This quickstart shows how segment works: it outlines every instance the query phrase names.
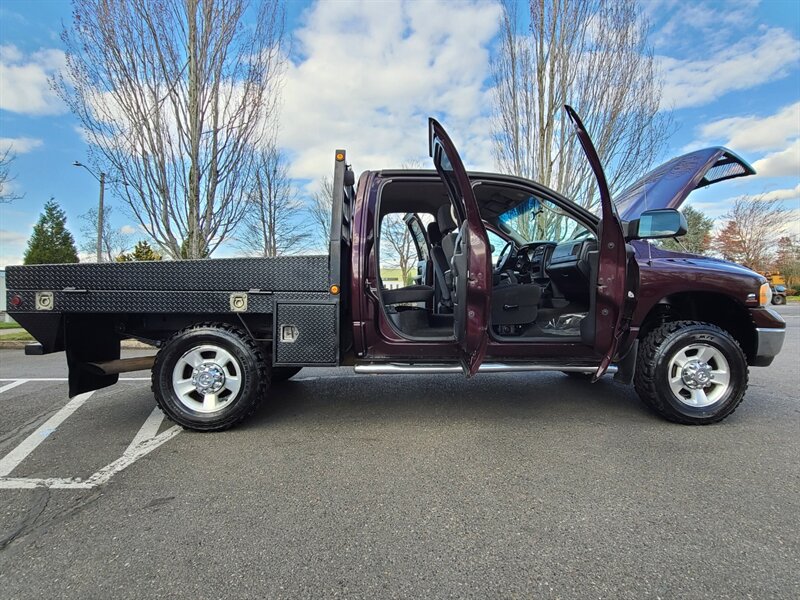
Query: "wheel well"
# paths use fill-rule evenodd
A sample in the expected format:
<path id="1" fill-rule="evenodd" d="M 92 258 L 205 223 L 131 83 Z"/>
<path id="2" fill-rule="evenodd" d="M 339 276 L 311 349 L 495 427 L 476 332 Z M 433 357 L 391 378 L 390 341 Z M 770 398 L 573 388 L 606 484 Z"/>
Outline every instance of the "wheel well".
<path id="1" fill-rule="evenodd" d="M 706 292 L 687 292 L 667 296 L 654 305 L 646 316 L 640 329 L 639 337 L 643 338 L 653 329 L 664 323 L 679 320 L 698 320 L 716 325 L 728 332 L 738 341 L 750 362 L 755 358 L 757 341 L 754 327 L 747 309 L 731 297 L 723 294 Z"/>

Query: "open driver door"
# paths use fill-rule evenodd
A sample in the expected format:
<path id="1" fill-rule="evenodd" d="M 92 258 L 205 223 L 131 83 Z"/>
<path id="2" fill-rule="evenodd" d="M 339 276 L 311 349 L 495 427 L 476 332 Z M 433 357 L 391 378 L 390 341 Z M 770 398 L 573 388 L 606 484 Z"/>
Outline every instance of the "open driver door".
<path id="1" fill-rule="evenodd" d="M 596 178 L 601 202 L 601 217 L 598 234 L 598 252 L 597 280 L 591 283 L 596 286 L 594 308 L 594 348 L 603 357 L 592 380 L 595 381 L 605 373 L 617 352 L 620 342 L 628 332 L 632 313 L 635 306 L 638 283 L 638 273 L 632 251 L 627 248 L 620 219 L 612 200 L 602 165 L 591 139 L 579 116 L 570 106 L 564 105 L 565 109 L 571 120 L 575 131 Z"/>
<path id="2" fill-rule="evenodd" d="M 476 199 L 466 171 L 455 147 L 443 127 L 435 119 L 429 118 L 429 152 L 434 162 L 435 167 L 447 189 L 451 202 L 457 213 L 458 231 L 451 267 L 453 290 L 454 331 L 459 350 L 459 359 L 468 378 L 476 373 L 484 357 L 488 342 L 487 332 L 490 309 L 492 277 L 491 252 L 487 234 L 481 219 Z"/>

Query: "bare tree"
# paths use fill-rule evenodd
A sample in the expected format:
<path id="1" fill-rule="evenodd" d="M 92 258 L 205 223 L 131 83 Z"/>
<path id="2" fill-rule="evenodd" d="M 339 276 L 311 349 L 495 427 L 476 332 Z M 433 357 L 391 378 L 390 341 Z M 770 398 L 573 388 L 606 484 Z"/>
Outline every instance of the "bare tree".
<path id="1" fill-rule="evenodd" d="M 417 255 L 416 248 L 409 228 L 399 213 L 390 213 L 385 216 L 381 223 L 380 239 L 381 243 L 381 262 L 390 265 L 395 265 L 400 269 L 402 278 L 402 285 L 407 285 L 413 267 L 416 263 Z"/>
<path id="2" fill-rule="evenodd" d="M 779 272 L 785 279 L 787 285 L 792 288 L 797 288 L 800 281 L 800 238 L 795 236 L 783 235 L 777 242 L 777 251 L 773 265 L 773 269 Z"/>
<path id="3" fill-rule="evenodd" d="M 272 146 L 259 152 L 254 172 L 253 185 L 248 195 L 242 228 L 239 237 L 239 246 L 248 251 L 256 251 L 260 256 L 273 257 L 288 253 L 296 249 L 309 235 L 300 221 L 302 206 L 297 197 L 297 192 L 288 173 L 288 168 L 283 155 L 277 147 Z"/>
<path id="4" fill-rule="evenodd" d="M 326 176 L 321 178 L 317 190 L 312 194 L 311 201 L 308 211 L 314 229 L 317 242 L 324 251 L 327 252 L 330 238 L 330 228 L 332 217 L 333 184 L 331 179 Z"/>
<path id="5" fill-rule="evenodd" d="M 10 164 L 16 159 L 16 155 L 11 152 L 11 147 L 7 147 L 4 151 L 0 151 L 0 203 L 8 203 L 14 200 L 21 199 L 23 195 L 18 194 L 11 190 L 9 185 L 16 177 L 10 173 Z"/>
<path id="6" fill-rule="evenodd" d="M 114 229 L 111 224 L 112 207 L 106 206 L 104 210 L 102 245 L 102 250 L 106 261 L 111 262 L 116 261 L 118 257 L 129 250 L 131 246 L 130 236 L 119 229 Z M 80 250 L 88 254 L 95 255 L 97 246 L 98 214 L 98 208 L 92 208 L 80 216 L 82 223 L 80 227 L 81 239 Z"/>
<path id="7" fill-rule="evenodd" d="M 115 186 L 115 192 L 127 202 L 145 231 L 173 258 L 193 258 L 206 256 L 228 237 L 239 222 L 244 209 L 243 199 L 252 184 L 255 150 L 268 135 L 268 125 L 274 114 L 282 65 L 283 7 L 278 0 L 104 0 L 75 0 L 72 25 L 62 33 L 67 63 L 65 75 L 54 78 L 53 86 L 78 119 L 90 144 L 90 157 L 103 171 L 117 173 L 124 184 Z"/>
<path id="8" fill-rule="evenodd" d="M 492 64 L 494 87 L 493 131 L 496 162 L 503 171 L 536 180 L 589 207 L 596 201 L 595 181 L 562 107 L 565 103 L 574 106 L 581 116 L 604 163 L 612 194 L 643 174 L 662 150 L 670 129 L 670 116 L 659 111 L 662 88 L 647 40 L 648 24 L 633 0 L 532 0 L 529 4 L 529 29 L 523 32 L 523 19 L 514 0 L 503 0 L 500 47 Z"/>
<path id="9" fill-rule="evenodd" d="M 743 196 L 734 200 L 732 208 L 722 218 L 726 222 L 712 242 L 712 249 L 724 258 L 744 265 L 762 273 L 769 269 L 778 238 L 780 237 L 786 222 L 786 215 L 781 201 L 764 200 L 762 196 L 756 197 Z"/>

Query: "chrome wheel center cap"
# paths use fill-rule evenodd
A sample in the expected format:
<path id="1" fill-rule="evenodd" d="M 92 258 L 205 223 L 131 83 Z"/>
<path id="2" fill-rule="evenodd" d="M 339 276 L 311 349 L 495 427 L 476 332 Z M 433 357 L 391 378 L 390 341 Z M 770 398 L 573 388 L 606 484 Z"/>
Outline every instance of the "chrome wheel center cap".
<path id="1" fill-rule="evenodd" d="M 200 394 L 216 393 L 222 390 L 225 385 L 225 374 L 222 368 L 218 365 L 214 363 L 205 363 L 200 365 L 193 370 L 191 379 L 192 383 Z"/>
<path id="2" fill-rule="evenodd" d="M 712 369 L 709 364 L 703 361 L 695 360 L 689 362 L 683 367 L 681 375 L 683 382 L 688 388 L 695 389 L 701 389 L 710 385 L 713 379 Z"/>

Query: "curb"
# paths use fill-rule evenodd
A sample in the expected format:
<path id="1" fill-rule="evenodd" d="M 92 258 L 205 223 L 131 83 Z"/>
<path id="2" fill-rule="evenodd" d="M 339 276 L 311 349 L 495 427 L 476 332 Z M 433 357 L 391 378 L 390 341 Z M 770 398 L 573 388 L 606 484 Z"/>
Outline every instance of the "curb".
<path id="1" fill-rule="evenodd" d="M 35 342 L 33 340 L 5 340 L 7 341 L 0 340 L 0 349 L 24 349 L 27 344 Z M 121 343 L 121 349 L 155 349 L 157 347 L 134 340 L 123 340 Z"/>

